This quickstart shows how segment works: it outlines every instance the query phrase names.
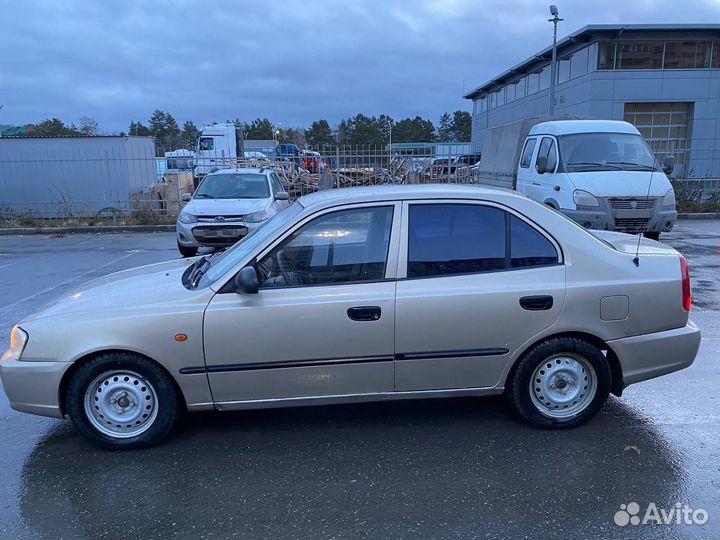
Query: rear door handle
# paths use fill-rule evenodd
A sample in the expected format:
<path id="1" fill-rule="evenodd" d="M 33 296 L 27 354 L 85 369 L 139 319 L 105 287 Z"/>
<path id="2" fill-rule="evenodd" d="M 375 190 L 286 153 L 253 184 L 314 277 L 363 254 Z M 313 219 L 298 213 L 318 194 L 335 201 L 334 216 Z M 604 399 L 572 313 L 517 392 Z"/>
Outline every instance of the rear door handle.
<path id="1" fill-rule="evenodd" d="M 553 306 L 553 297 L 548 295 L 539 295 L 537 296 L 527 296 L 520 298 L 519 302 L 522 308 L 528 310 L 533 311 L 550 310 Z"/>
<path id="2" fill-rule="evenodd" d="M 376 321 L 380 319 L 381 315 L 381 308 L 378 306 L 359 306 L 357 307 L 352 307 L 347 310 L 347 314 L 350 319 L 356 321 Z"/>

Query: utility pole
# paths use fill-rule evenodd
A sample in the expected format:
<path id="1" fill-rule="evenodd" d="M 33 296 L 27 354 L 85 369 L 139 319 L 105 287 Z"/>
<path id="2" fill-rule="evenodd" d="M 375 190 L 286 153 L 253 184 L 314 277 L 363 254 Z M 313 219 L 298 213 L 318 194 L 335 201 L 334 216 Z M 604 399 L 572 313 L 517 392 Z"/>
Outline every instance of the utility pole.
<path id="1" fill-rule="evenodd" d="M 552 16 L 548 21 L 553 23 L 554 28 L 553 35 L 551 70 L 551 78 L 549 88 L 549 97 L 548 116 L 553 116 L 555 113 L 555 89 L 557 78 L 557 28 L 558 23 L 564 19 L 559 18 L 557 6 L 551 4 L 549 8 Z"/>

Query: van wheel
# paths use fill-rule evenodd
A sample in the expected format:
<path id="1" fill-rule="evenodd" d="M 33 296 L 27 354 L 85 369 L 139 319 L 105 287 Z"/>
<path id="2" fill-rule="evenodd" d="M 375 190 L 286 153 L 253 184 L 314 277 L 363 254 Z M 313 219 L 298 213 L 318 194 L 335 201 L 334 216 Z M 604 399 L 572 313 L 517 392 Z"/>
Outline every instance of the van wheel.
<path id="1" fill-rule="evenodd" d="M 197 255 L 198 249 L 197 247 L 187 247 L 183 246 L 178 242 L 177 241 L 177 246 L 179 251 L 182 256 L 186 258 L 189 257 L 193 257 Z"/>
<path id="2" fill-rule="evenodd" d="M 646 232 L 642 234 L 645 236 L 643 237 L 650 239 L 658 241 L 660 238 L 660 232 Z"/>
<path id="3" fill-rule="evenodd" d="M 527 352 L 520 361 L 509 385 L 509 395 L 514 407 L 523 418 L 533 426 L 544 428 L 571 428 L 581 425 L 597 414 L 606 402 L 610 392 L 612 376 L 607 360 L 601 351 L 592 344 L 577 338 L 554 338 L 537 345 Z"/>
<path id="4" fill-rule="evenodd" d="M 182 412 L 182 401 L 170 376 L 155 363 L 143 357 L 128 353 L 109 353 L 98 357 L 83 365 L 73 376 L 68 385 L 66 396 L 66 410 L 79 432 L 91 442 L 100 447 L 111 450 L 133 449 L 149 447 L 157 444 L 166 437 L 177 422 Z"/>

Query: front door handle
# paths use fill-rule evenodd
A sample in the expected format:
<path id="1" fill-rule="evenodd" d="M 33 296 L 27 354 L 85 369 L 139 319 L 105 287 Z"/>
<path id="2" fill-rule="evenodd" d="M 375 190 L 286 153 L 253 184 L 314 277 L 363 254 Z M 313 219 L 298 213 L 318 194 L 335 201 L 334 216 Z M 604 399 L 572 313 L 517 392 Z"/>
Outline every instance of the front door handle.
<path id="1" fill-rule="evenodd" d="M 533 311 L 550 310 L 553 306 L 553 297 L 548 295 L 539 295 L 537 296 L 527 296 L 520 298 L 519 302 L 522 308 L 528 310 Z"/>
<path id="2" fill-rule="evenodd" d="M 376 321 L 380 319 L 381 315 L 381 308 L 378 306 L 360 306 L 358 307 L 352 307 L 347 310 L 347 314 L 350 319 L 356 321 Z"/>

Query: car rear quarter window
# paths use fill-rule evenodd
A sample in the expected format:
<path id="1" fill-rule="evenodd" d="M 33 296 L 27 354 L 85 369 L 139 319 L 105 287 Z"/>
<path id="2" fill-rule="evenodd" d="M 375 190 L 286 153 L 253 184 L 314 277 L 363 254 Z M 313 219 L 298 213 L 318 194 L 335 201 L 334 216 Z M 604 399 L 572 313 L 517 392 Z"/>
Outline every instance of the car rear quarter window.
<path id="1" fill-rule="evenodd" d="M 407 277 L 412 278 L 482 272 L 504 269 L 506 265 L 506 237 L 505 212 L 495 207 L 466 204 L 425 204 L 410 206 L 409 217 L 409 237 Z"/>
<path id="2" fill-rule="evenodd" d="M 515 216 L 510 216 L 510 241 L 511 263 L 512 268 L 518 268 L 549 265 L 558 263 L 558 254 L 556 248 L 545 236 L 528 224 Z"/>

